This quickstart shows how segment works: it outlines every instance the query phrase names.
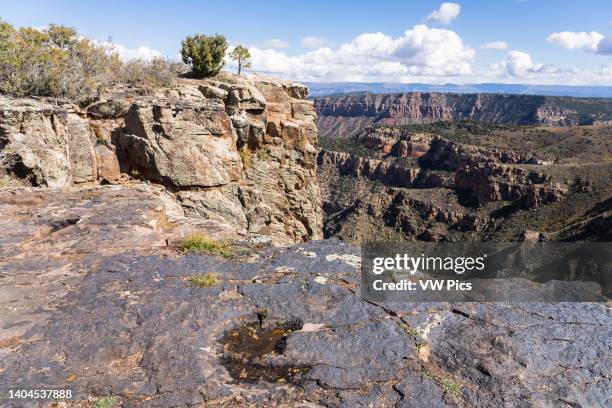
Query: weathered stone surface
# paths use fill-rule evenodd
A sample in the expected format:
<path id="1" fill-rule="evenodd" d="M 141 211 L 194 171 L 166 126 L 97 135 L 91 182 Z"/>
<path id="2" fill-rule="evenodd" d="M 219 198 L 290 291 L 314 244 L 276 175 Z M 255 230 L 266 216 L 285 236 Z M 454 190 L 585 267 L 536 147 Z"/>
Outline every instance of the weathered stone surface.
<path id="1" fill-rule="evenodd" d="M 551 178 L 535 171 L 530 171 L 515 167 L 487 162 L 488 163 L 469 165 L 455 173 L 455 188 L 471 191 L 481 205 L 493 201 L 520 201 L 526 208 L 532 208 L 544 203 L 550 203 L 560 201 L 562 197 L 569 189 L 565 186 L 551 182 Z"/>
<path id="2" fill-rule="evenodd" d="M 321 150 L 317 156 L 318 164 L 322 166 L 336 166 L 341 175 L 350 175 L 354 177 L 363 177 L 372 180 L 379 181 L 386 185 L 398 187 L 406 187 L 411 188 L 416 186 L 425 172 L 418 168 L 410 168 L 387 161 L 363 157 L 348 153 L 332 151 Z"/>
<path id="3" fill-rule="evenodd" d="M 532 154 L 520 154 L 514 151 L 506 149 L 495 149 L 479 147 L 460 143 L 439 137 L 434 137 L 431 141 L 430 147 L 424 155 L 421 160 L 424 164 L 436 168 L 451 171 L 456 171 L 468 165 L 481 165 L 487 162 L 503 163 L 510 164 L 540 164 L 540 160 Z"/>
<path id="4" fill-rule="evenodd" d="M 295 242 L 321 238 L 322 218 L 315 166 L 317 140 L 316 115 L 312 101 L 303 100 L 308 91 L 301 85 L 287 81 L 256 77 L 249 79 L 224 72 L 208 80 L 181 79 L 175 89 L 157 89 L 151 92 L 119 85 L 102 95 L 99 100 L 81 111 L 77 106 L 52 100 L 0 98 L 0 185 L 13 185 L 63 187 L 85 182 L 123 183 L 131 177 L 164 185 L 169 191 L 174 192 L 191 214 L 206 219 L 222 220 L 244 231 L 267 234 L 280 242 Z"/>
<path id="5" fill-rule="evenodd" d="M 264 111 L 266 107 L 266 100 L 262 93 L 252 84 L 224 83 L 216 83 L 219 87 L 227 92 L 227 96 L 225 98 L 226 107 L 240 111 L 249 111 L 252 113 L 260 113 Z"/>
<path id="6" fill-rule="evenodd" d="M 111 149 L 108 145 L 97 143 L 94 149 L 96 157 L 97 168 L 96 170 L 98 178 L 101 182 L 106 182 L 111 183 L 115 182 L 121 178 L 121 170 L 115 151 Z"/>
<path id="7" fill-rule="evenodd" d="M 603 357 L 610 351 L 610 309 L 604 304 L 572 303 L 556 305 L 537 303 L 493 304 L 406 303 L 374 304 L 359 297 L 359 271 L 355 266 L 358 249 L 336 241 L 320 241 L 286 248 L 264 247 L 229 260 L 207 255 L 181 257 L 144 244 L 136 254 L 105 251 L 103 245 L 87 246 L 83 257 L 71 259 L 70 291 L 62 288 L 53 297 L 51 284 L 32 285 L 55 271 L 55 263 L 33 263 L 40 268 L 23 268 L 24 259 L 14 258 L 2 264 L 2 280 L 16 284 L 17 278 L 39 293 L 37 297 L 19 296 L 4 300 L 2 308 L 14 308 L 12 314 L 3 314 L 3 325 L 12 340 L 3 339 L 0 379 L 3 386 L 71 387 L 79 401 L 113 394 L 126 406 L 164 407 L 205 404 L 214 407 L 272 406 L 385 407 L 482 407 L 511 405 L 540 406 L 604 406 L 609 386 L 609 370 Z M 208 288 L 192 286 L 187 278 L 205 272 L 215 272 L 220 283 Z M 122 217 L 135 217 L 133 227 L 139 225 L 140 211 L 148 206 L 142 196 L 141 207 L 122 210 Z M 65 235 L 55 235 L 53 243 L 61 249 L 70 241 L 70 230 L 87 221 L 64 228 Z M 18 229 L 25 241 L 37 232 Z M 123 233 L 116 228 L 108 232 L 107 238 Z M 10 277 L 12 270 L 20 270 L 19 277 Z M 143 230 L 155 237 L 153 226 Z M 250 330 L 260 333 L 256 338 L 249 335 Z M 43 306 L 46 313 L 33 313 Z"/>
<path id="8" fill-rule="evenodd" d="M 96 180 L 97 176 L 96 158 L 92 144 L 89 123 L 76 115 L 69 115 L 66 119 L 66 126 L 63 130 L 67 142 L 68 152 L 68 156 L 71 170 L 72 180 L 75 183 L 79 183 Z"/>
<path id="9" fill-rule="evenodd" d="M 188 190 L 176 192 L 176 196 L 179 202 L 188 214 L 206 219 L 214 219 L 235 225 L 237 228 L 246 230 L 249 227 L 243 205 L 240 199 L 240 194 L 237 186 L 226 186 L 213 189 L 207 189 L 200 191 L 192 191 Z"/>
<path id="10" fill-rule="evenodd" d="M 37 190 L 27 191 L 13 190 L 0 192 L 1 221 L 3 234 L 0 247 L 0 260 L 2 294 L 1 309 L 2 342 L 8 338 L 21 336 L 27 329 L 47 315 L 48 311 L 39 315 L 38 311 L 41 306 L 63 296 L 76 282 L 78 276 L 89 272 L 91 267 L 97 262 L 92 256 L 123 252 L 129 248 L 137 249 L 166 246 L 164 238 L 157 230 L 158 219 L 163 212 L 160 201 L 151 194 L 141 190 L 129 190 L 121 188 L 105 188 L 101 190 L 69 191 L 58 191 Z M 13 308 L 18 302 L 19 310 Z"/>
<path id="11" fill-rule="evenodd" d="M 75 106 L 70 104 L 56 105 L 50 102 L 34 100 L 23 100 L 0 96 L 0 171 L 14 182 L 19 184 L 54 187 L 66 186 L 74 182 L 94 181 L 96 177 L 95 157 L 87 121 L 80 117 Z"/>
<path id="12" fill-rule="evenodd" d="M 120 156 L 128 166 L 137 170 L 146 178 L 182 187 L 206 187 L 224 185 L 239 179 L 242 167 L 234 139 L 230 122 L 222 105 L 214 104 L 205 107 L 205 98 L 190 105 L 182 106 L 165 100 L 137 103 L 130 108 L 125 117 L 125 129 L 116 140 Z"/>
<path id="13" fill-rule="evenodd" d="M 186 218 L 176 203 L 159 188 L 143 185 L 109 186 L 80 189 L 26 189 L 0 191 L 0 211 L 3 215 L 0 223 L 3 233 L 0 239 L 0 325 L 3 329 L 0 338 L 0 344 L 13 337 L 20 337 L 34 324 L 42 322 L 50 310 L 41 311 L 42 305 L 48 305 L 68 292 L 105 257 L 128 251 L 165 251 L 171 241 L 194 230 L 204 231 L 212 237 L 235 236 L 236 231 L 224 223 Z"/>
<path id="14" fill-rule="evenodd" d="M 407 157 L 418 158 L 422 156 L 429 151 L 433 136 L 428 134 L 409 132 L 400 128 L 380 127 L 370 127 L 356 137 L 355 141 L 361 144 L 368 149 L 376 149 L 385 155 L 390 155 L 401 158 Z"/>
<path id="15" fill-rule="evenodd" d="M 218 87 L 211 85 L 205 84 L 207 85 L 202 85 L 198 88 L 206 98 L 223 100 L 228 96 L 228 92 Z"/>

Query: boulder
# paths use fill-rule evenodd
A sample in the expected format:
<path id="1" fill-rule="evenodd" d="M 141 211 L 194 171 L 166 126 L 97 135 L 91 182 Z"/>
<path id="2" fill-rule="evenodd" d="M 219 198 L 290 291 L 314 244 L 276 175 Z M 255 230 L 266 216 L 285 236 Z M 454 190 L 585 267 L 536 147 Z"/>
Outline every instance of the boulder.
<path id="1" fill-rule="evenodd" d="M 53 187 L 64 187 L 76 182 L 96 181 L 96 164 L 88 122 L 79 115 L 76 106 L 67 103 L 55 104 L 44 100 L 28 99 L 20 99 L 0 96 L 0 170 L 4 175 L 9 177 L 17 184 Z"/>
<path id="2" fill-rule="evenodd" d="M 176 105 L 162 100 L 144 103 L 136 102 L 128 111 L 125 118 L 125 129 L 117 139 L 117 146 L 121 159 L 129 168 L 138 170 L 145 178 L 181 187 L 207 187 L 224 185 L 239 179 L 241 171 L 241 163 L 236 147 L 230 121 L 221 107 L 217 105 L 207 106 Z"/>

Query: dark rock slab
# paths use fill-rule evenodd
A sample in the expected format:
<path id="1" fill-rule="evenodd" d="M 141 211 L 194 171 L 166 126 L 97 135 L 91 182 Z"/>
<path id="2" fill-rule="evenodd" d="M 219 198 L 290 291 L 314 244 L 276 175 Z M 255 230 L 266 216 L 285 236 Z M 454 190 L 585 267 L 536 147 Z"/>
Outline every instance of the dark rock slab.
<path id="1" fill-rule="evenodd" d="M 114 394 L 125 406 L 142 407 L 209 406 L 213 407 L 278 406 L 307 407 L 375 407 L 606 406 L 610 381 L 610 310 L 608 304 L 560 303 L 400 303 L 372 304 L 359 297 L 358 248 L 336 241 L 322 241 L 282 248 L 239 244 L 233 260 L 207 255 L 186 255 L 152 250 L 105 253 L 91 249 L 87 256 L 98 256 L 94 263 L 85 255 L 76 259 L 70 268 L 81 266 L 86 270 L 53 299 L 24 292 L 24 298 L 10 298 L 11 305 L 28 304 L 38 313 L 23 314 L 22 319 L 32 321 L 22 330 L 18 346 L 3 342 L 0 364 L 1 387 L 71 387 L 80 401 Z M 2 274 L 16 277 L 37 266 L 51 271 L 62 267 L 65 257 L 52 261 L 11 258 L 4 261 Z M 214 272 L 219 284 L 202 288 L 189 283 L 191 276 Z M 17 308 L 3 330 L 19 324 L 20 314 Z M 14 294 L 12 287 L 3 286 L 3 300 Z M 76 225 L 59 230 L 67 232 Z"/>

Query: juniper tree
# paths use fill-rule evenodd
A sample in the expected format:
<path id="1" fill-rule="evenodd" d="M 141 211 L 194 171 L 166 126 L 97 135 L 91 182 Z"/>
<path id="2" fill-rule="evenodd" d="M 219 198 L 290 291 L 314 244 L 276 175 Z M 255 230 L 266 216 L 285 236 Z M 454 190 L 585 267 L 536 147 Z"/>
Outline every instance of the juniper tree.
<path id="1" fill-rule="evenodd" d="M 208 77 L 216 75 L 220 71 L 224 64 L 224 58 L 228 45 L 225 37 L 219 34 L 213 36 L 199 35 L 189 36 L 182 41 L 181 54 L 184 63 L 190 65 L 195 74 L 200 77 Z"/>
<path id="2" fill-rule="evenodd" d="M 243 68 L 250 68 L 251 64 L 250 60 L 251 56 L 249 50 L 241 45 L 237 45 L 230 54 L 232 60 L 236 61 L 238 65 L 238 75 L 240 75 Z"/>

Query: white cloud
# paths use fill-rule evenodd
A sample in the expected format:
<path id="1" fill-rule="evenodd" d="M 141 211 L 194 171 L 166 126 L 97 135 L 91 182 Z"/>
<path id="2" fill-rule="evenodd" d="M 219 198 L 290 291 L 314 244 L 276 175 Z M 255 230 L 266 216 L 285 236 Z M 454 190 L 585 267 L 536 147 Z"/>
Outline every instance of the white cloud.
<path id="1" fill-rule="evenodd" d="M 580 50 L 592 52 L 597 52 L 598 48 L 598 44 L 604 37 L 603 35 L 595 31 L 587 32 L 576 32 L 565 31 L 561 32 L 553 33 L 546 38 L 548 42 L 562 47 L 569 50 Z"/>
<path id="2" fill-rule="evenodd" d="M 147 60 L 151 60 L 156 57 L 161 57 L 162 53 L 157 50 L 147 46 L 140 46 L 134 49 L 131 49 L 119 44 L 114 44 L 115 49 L 123 60 L 140 59 Z"/>
<path id="3" fill-rule="evenodd" d="M 486 49 L 488 49 L 503 50 L 507 48 L 507 43 L 504 41 L 491 41 L 493 42 L 488 42 L 481 45 L 481 48 Z"/>
<path id="4" fill-rule="evenodd" d="M 531 58 L 530 54 L 523 52 L 515 50 L 508 52 L 505 64 L 507 72 L 510 76 L 524 76 L 535 68 L 535 66 Z"/>
<path id="5" fill-rule="evenodd" d="M 578 32 L 562 31 L 564 32 L 553 33 L 547 37 L 547 41 L 553 44 L 558 45 L 569 50 L 579 50 L 604 55 L 612 55 L 612 36 L 604 36 L 596 31 L 586 32 Z"/>
<path id="6" fill-rule="evenodd" d="M 259 49 L 260 48 L 267 49 L 278 49 L 287 48 L 289 47 L 289 43 L 283 40 L 277 39 L 271 39 L 262 42 L 258 44 Z"/>
<path id="7" fill-rule="evenodd" d="M 548 74 L 548 75 L 557 73 L 561 71 L 559 68 L 549 64 L 535 63 L 533 62 L 530 54 L 518 50 L 508 51 L 506 59 L 504 62 L 496 64 L 497 68 L 502 70 L 502 73 L 510 77 L 522 78 L 526 78 L 543 74 Z"/>
<path id="8" fill-rule="evenodd" d="M 598 85 L 610 83 L 612 80 L 612 65 L 605 65 L 598 68 L 584 69 L 573 67 L 559 67 L 554 65 L 537 63 L 533 61 L 531 55 L 521 51 L 514 50 L 508 52 L 505 61 L 500 62 L 489 65 L 489 71 L 478 74 L 490 81 L 512 83 L 539 84 L 589 85 Z"/>
<path id="9" fill-rule="evenodd" d="M 445 2 L 440 5 L 439 9 L 431 13 L 427 18 L 427 20 L 444 24 L 450 24 L 450 22 L 459 16 L 461 8 L 460 4 L 449 2 Z"/>
<path id="10" fill-rule="evenodd" d="M 597 53 L 603 55 L 612 55 L 612 37 L 608 36 L 609 37 L 605 37 L 598 43 L 597 48 Z"/>
<path id="11" fill-rule="evenodd" d="M 460 37 L 451 30 L 430 28 L 425 25 L 416 25 L 401 36 L 395 38 L 382 33 L 364 33 L 341 45 L 336 49 L 325 47 L 295 56 L 290 56 L 280 51 L 255 47 L 250 47 L 253 71 L 284 76 L 300 80 L 349 81 L 369 81 L 373 80 L 404 81 L 464 75 L 471 74 L 471 62 L 476 53 L 473 49 L 465 45 Z"/>
<path id="12" fill-rule="evenodd" d="M 308 36 L 301 39 L 301 44 L 305 47 L 314 49 L 324 47 L 327 43 L 327 42 L 324 38 L 312 36 Z"/>

